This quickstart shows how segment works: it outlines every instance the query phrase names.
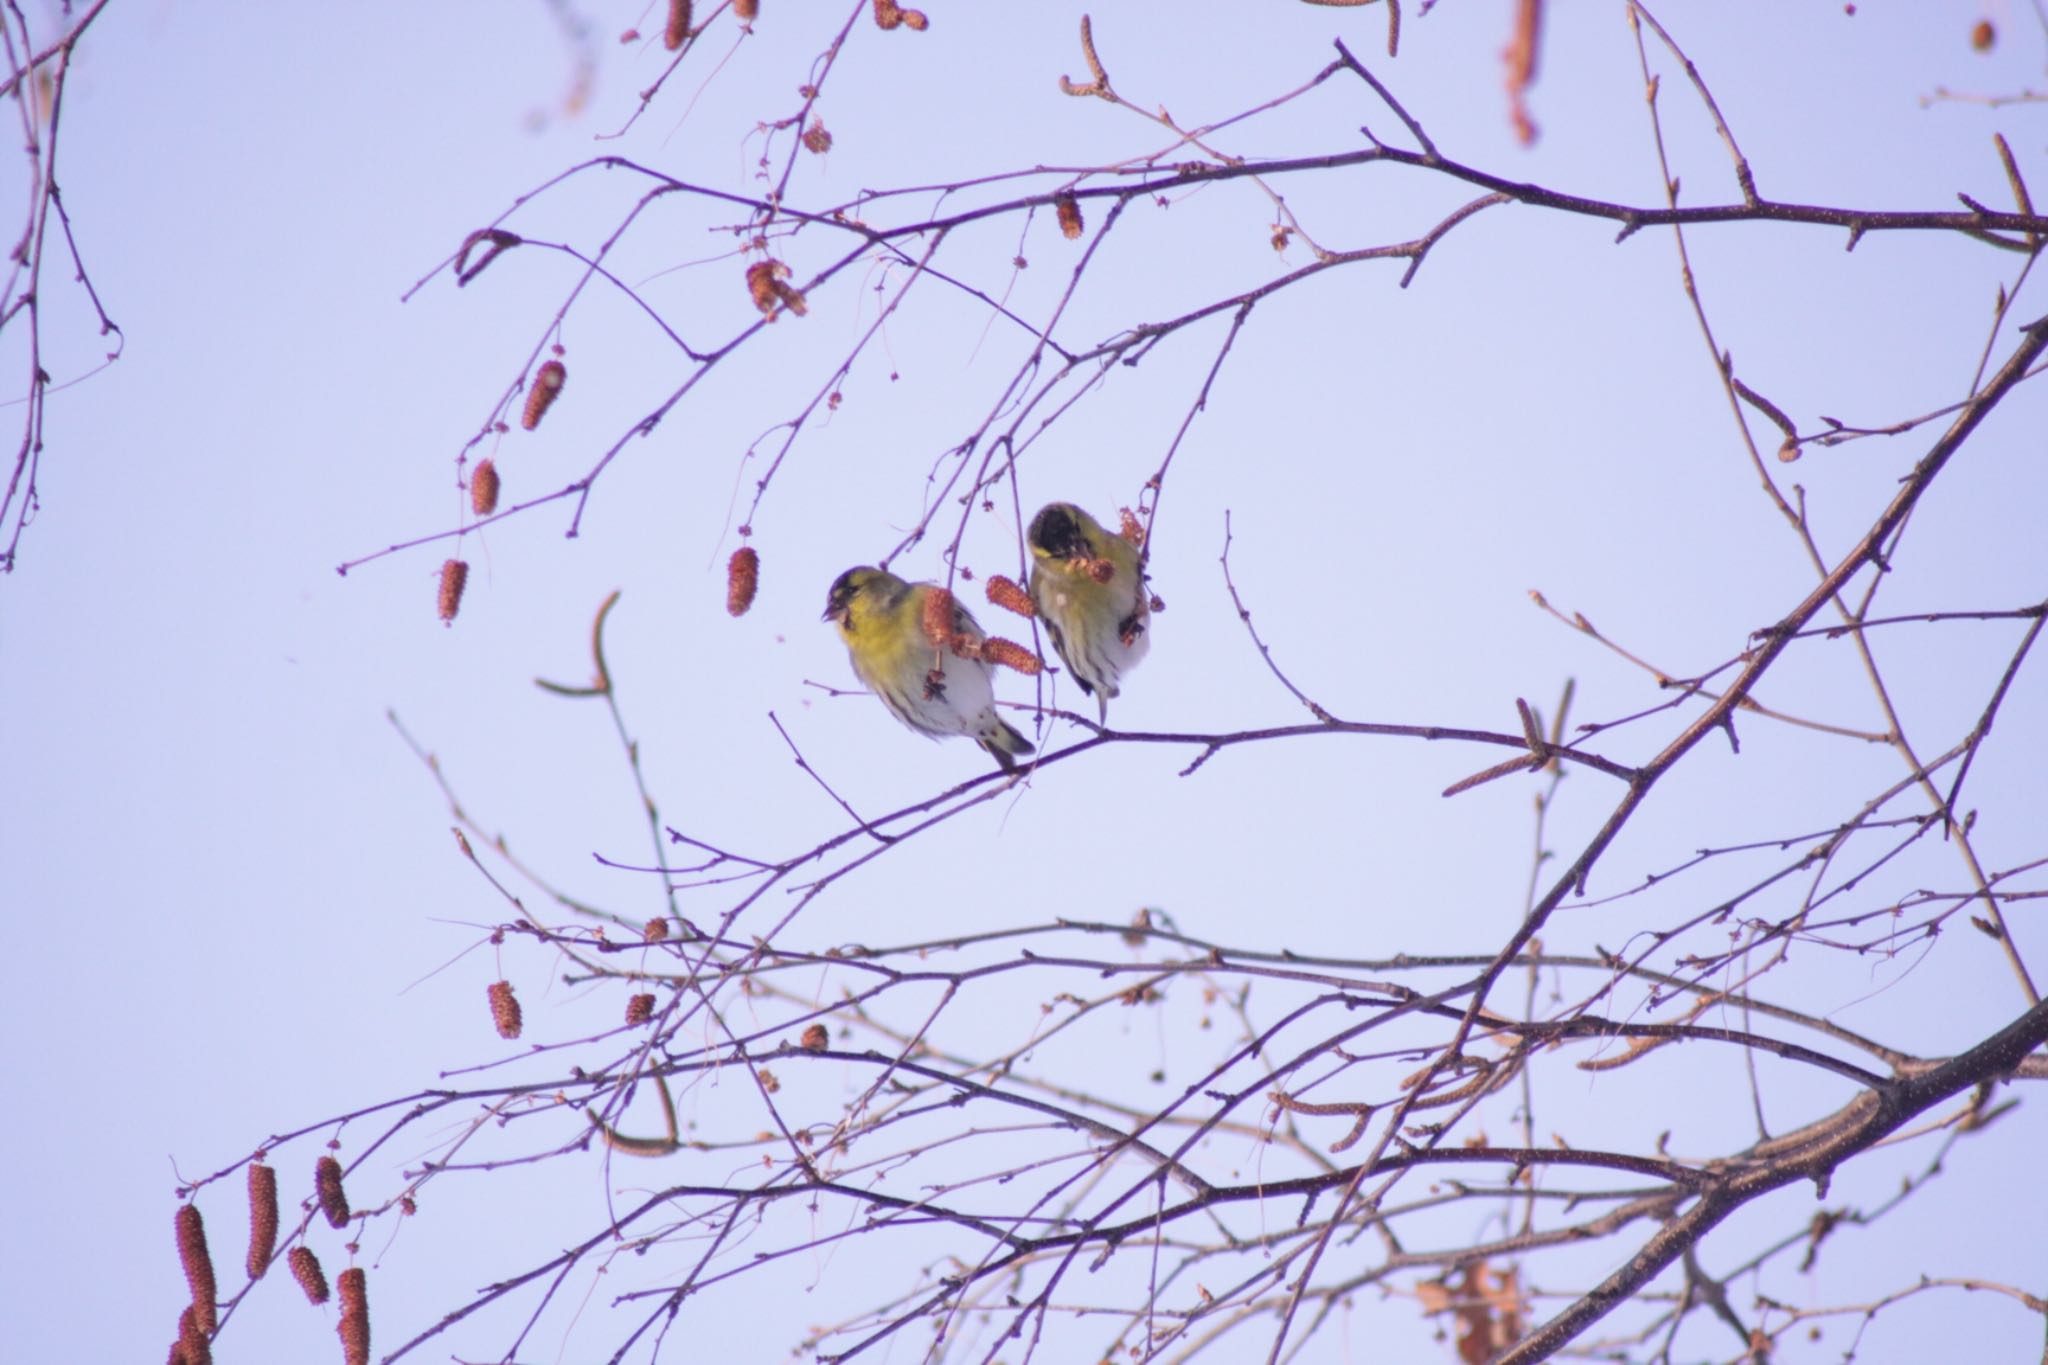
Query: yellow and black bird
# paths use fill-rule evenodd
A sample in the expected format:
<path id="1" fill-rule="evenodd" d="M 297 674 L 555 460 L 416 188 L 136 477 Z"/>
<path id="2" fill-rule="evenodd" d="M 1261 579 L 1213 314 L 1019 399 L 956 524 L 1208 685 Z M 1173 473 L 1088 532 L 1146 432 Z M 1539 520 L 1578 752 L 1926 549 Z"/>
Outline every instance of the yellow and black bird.
<path id="1" fill-rule="evenodd" d="M 834 622 L 847 647 L 855 674 L 905 726 L 931 737 L 970 735 L 1007 771 L 1015 769 L 1015 758 L 1033 753 L 1033 746 L 995 712 L 990 663 L 934 643 L 925 625 L 929 597 L 944 590 L 931 583 L 910 583 L 882 569 L 862 565 L 843 572 L 831 586 L 823 619 Z M 986 637 L 970 613 L 955 601 L 948 626 L 951 634 L 977 647 Z"/>
<path id="2" fill-rule="evenodd" d="M 1106 723 L 1107 701 L 1119 695 L 1121 678 L 1143 658 L 1149 647 L 1150 599 L 1138 545 L 1133 538 L 1110 532 L 1074 504 L 1054 502 L 1042 508 L 1030 522 L 1026 537 L 1034 561 L 1028 590 L 1038 616 L 1044 621 L 1054 647 L 1083 692 L 1096 696 L 1101 720 Z"/>

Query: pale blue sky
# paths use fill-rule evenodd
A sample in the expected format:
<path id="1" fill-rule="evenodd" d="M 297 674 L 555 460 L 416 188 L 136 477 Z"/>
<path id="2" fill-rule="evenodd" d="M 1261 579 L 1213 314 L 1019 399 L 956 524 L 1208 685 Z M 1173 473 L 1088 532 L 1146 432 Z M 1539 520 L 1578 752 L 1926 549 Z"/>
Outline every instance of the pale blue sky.
<path id="1" fill-rule="evenodd" d="M 657 12 L 589 8 L 590 103 L 569 110 L 577 46 L 550 5 L 221 6 L 130 0 L 90 31 L 66 94 L 60 179 L 96 287 L 128 339 L 118 364 L 51 397 L 39 516 L 0 595 L 0 857 L 16 940 L 0 995 L 16 1114 L 0 1139 L 14 1225 L 0 1299 L 20 1359 L 130 1359 L 161 1352 L 184 1297 L 170 1238 L 176 1184 L 236 1162 L 274 1132 L 436 1084 L 439 1072 L 512 1053 L 488 1029 L 483 989 L 502 973 L 519 984 L 531 1039 L 571 1035 L 594 1015 L 532 949 L 478 947 L 504 906 L 454 851 L 444 799 L 384 718 L 395 708 L 484 823 L 575 893 L 637 918 L 660 910 L 653 887 L 592 860 L 645 861 L 647 836 L 603 711 L 540 694 L 529 679 L 585 680 L 588 619 L 613 587 L 612 662 L 652 788 L 670 824 L 765 855 L 795 852 L 845 819 L 792 763 L 767 711 L 857 808 L 886 811 L 974 773 L 979 754 L 910 737 L 864 698 L 826 700 L 851 674 L 818 609 L 838 570 L 885 554 L 920 513 L 926 469 L 984 417 L 1020 356 L 1018 336 L 954 293 L 920 292 L 795 449 L 755 520 L 763 590 L 749 617 L 724 615 L 722 567 L 753 476 L 745 448 L 815 391 L 873 314 L 875 277 L 848 274 L 749 348 L 598 481 L 576 540 L 561 502 L 465 538 L 469 596 L 453 630 L 434 620 L 436 544 L 335 575 L 337 563 L 456 524 L 455 456 L 542 337 L 574 268 L 527 248 L 469 285 L 399 295 L 512 200 L 578 159 L 613 152 L 694 182 L 750 193 L 757 119 L 781 116 L 834 19 L 777 0 L 732 56 L 731 17 L 623 139 L 605 141 L 664 65 Z M 1245 638 L 1216 569 L 1229 510 L 1235 580 L 1295 682 L 1345 718 L 1513 730 L 1515 696 L 1546 706 L 1576 676 L 1576 719 L 1617 717 L 1661 700 L 1645 675 L 1531 607 L 1532 587 L 1675 674 L 1720 664 L 1813 583 L 1749 470 L 1683 296 L 1669 238 L 1503 205 L 1451 233 L 1404 292 L 1396 263 L 1361 263 L 1261 305 L 1175 463 L 1155 539 L 1156 645 L 1111 716 L 1131 728 L 1211 731 L 1303 720 Z M 1135 746 L 1096 753 L 862 871 L 791 930 L 809 947 L 1164 906 L 1195 936 L 1349 956 L 1490 951 L 1520 915 L 1531 836 L 1528 779 L 1437 797 L 1501 752 L 1348 736 L 1231 751 L 1179 780 L 1194 750 Z M 1770 196 L 1882 209 L 2009 202 L 1992 131 L 2048 194 L 2041 106 L 1921 105 L 1933 87 L 2005 92 L 2042 81 L 2044 43 L 2025 6 L 1994 4 L 2005 41 L 1971 52 L 1967 5 L 1667 6 L 1662 14 L 1706 73 Z M 1464 0 L 1408 20 L 1391 64 L 1378 8 L 1098 6 L 1096 33 L 1123 96 L 1204 123 L 1299 85 L 1342 34 L 1454 158 L 1588 195 L 1654 202 L 1657 183 L 1632 43 L 1617 4 L 1552 5 L 1531 151 L 1510 137 L 1497 59 L 1511 5 Z M 1692 233 L 1693 260 L 1723 345 L 1800 422 L 1890 423 L 1960 399 L 2017 258 L 1948 238 L 1726 227 Z M 1164 146 L 1156 126 L 1053 85 L 1081 71 L 1074 4 L 960 8 L 933 1 L 929 33 L 855 31 L 820 108 L 837 146 L 800 164 L 790 201 L 806 208 L 998 168 L 1097 165 Z M 1813 831 L 1900 775 L 1891 751 L 1747 719 L 1740 757 L 1716 739 L 1667 783 L 1593 881 L 1605 895 L 1701 847 Z M 2021 606 L 2044 596 L 2047 402 L 2035 386 L 2009 400 L 1917 515 L 1889 610 Z M 366 1237 L 380 1356 L 475 1286 L 591 1225 L 607 1174 L 593 1157 L 429 1191 L 417 1223 Z M 1959 1151 L 1938 1192 L 1824 1257 L 1811 1302 L 1874 1297 L 1925 1272 L 2042 1280 L 2041 1121 L 2033 1102 Z M 1079 345 L 1308 262 L 1271 252 L 1268 203 L 1244 185 L 1140 207 L 1062 328 Z M 681 356 L 617 294 L 595 292 L 566 324 L 570 386 L 540 431 L 492 445 L 512 502 L 573 480 L 685 376 Z M 1214 322 L 1119 370 L 1033 448 L 1020 494 L 1114 510 L 1158 464 L 1222 335 Z M 1922 964 L 1802 954 L 1807 1004 L 1928 1055 L 1976 1040 L 2024 1005 L 1994 945 L 1959 932 Z M 1746 1140 L 1741 1068 L 1690 1057 L 1560 1087 L 1544 1116 L 1708 1153 Z M 749 310 L 725 215 L 676 203 L 629 240 L 617 268 L 697 344 L 724 340 Z M 2008 622 L 1898 633 L 1881 658 L 1927 754 L 1969 726 L 2019 636 Z M 2048 702 L 2035 659 L 1971 774 L 1988 865 L 2038 856 Z M 1290 207 L 1331 248 L 1417 236 L 1474 191 L 1382 166 L 1286 183 Z M 778 1359 L 846 1281 L 805 1270 L 693 1302 L 698 1343 L 716 1359 Z M 1839 554 L 1926 446 L 1916 436 L 1814 451 L 1793 468 L 1824 549 Z M 1888 1311 L 1858 1359 L 1918 1360 L 1967 1325 L 1977 1359 L 2038 1350 L 2040 1324 L 2013 1307 L 1947 1298 Z M 1357 83 L 1342 80 L 1223 141 L 1246 156 L 1344 149 L 1399 126 Z M 217 1358 L 322 1359 L 332 1330 L 279 1276 L 249 1298 Z M 1846 650 L 1812 647 L 1766 680 L 1771 705 L 1867 729 L 1881 724 Z M 594 247 L 640 187 L 618 172 L 552 192 L 515 227 Z M 1691 204 L 1730 197 L 1726 157 L 1676 76 L 1663 85 L 1669 150 Z M 1431 1358 L 1413 1307 L 1366 1300 L 1309 1359 Z M 1720 882 L 1674 898 L 1562 913 L 1545 941 L 1578 950 L 1711 905 Z M 1010 306 L 1041 318 L 1077 252 L 1040 216 Z M 1565 783 L 1550 842 L 1569 855 L 1619 793 L 1588 772 Z M 48 300 L 52 373 L 75 379 L 101 346 L 76 306 Z M 239 1177 L 203 1197 L 226 1293 L 241 1286 Z M 1000 292 L 1019 226 L 971 228 L 954 261 Z M 577 1283 L 591 1320 L 553 1330 L 531 1359 L 588 1359 L 612 1284 Z M 962 556 L 979 574 L 1018 571 L 1007 515 L 974 520 Z M 1807 1216 L 1804 1188 L 1717 1233 L 1708 1257 Z M 1931 846 L 1868 894 L 1961 883 L 1953 852 Z M 1926 1146 L 1845 1173 L 1832 1198 L 1877 1200 Z M 1602 741 L 1624 763 L 1660 747 L 1679 726 L 1668 714 Z M 1173 1045 L 1171 1016 L 1126 1028 L 1142 1066 Z M 814 232 L 786 245 L 800 278 L 846 248 Z M 1779 1128 L 1816 1114 L 1792 1075 L 1770 1098 Z M 430 1149 L 411 1133 L 373 1161 L 387 1179 Z M 302 1140 L 277 1158 L 292 1198 L 318 1147 Z M 2017 932 L 2040 972 L 2048 946 L 2037 912 Z M 897 565 L 917 577 L 944 572 L 931 541 Z M 0 224 L 17 221 L 21 178 L 0 179 Z M 0 344 L 9 398 L 23 369 L 12 332 Z M 681 1177 L 615 1167 L 613 1185 Z M 2032 282 L 2015 316 L 2048 311 Z"/>

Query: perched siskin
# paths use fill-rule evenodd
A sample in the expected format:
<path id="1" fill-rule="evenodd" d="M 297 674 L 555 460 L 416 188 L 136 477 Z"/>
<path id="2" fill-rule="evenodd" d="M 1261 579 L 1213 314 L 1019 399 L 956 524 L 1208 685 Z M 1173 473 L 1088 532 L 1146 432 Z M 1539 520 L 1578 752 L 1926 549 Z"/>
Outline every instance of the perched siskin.
<path id="1" fill-rule="evenodd" d="M 941 590 L 931 583 L 910 583 L 882 569 L 864 566 L 847 570 L 832 584 L 823 618 L 836 623 L 857 675 L 903 724 L 930 737 L 969 734 L 1007 771 L 1015 768 L 1014 757 L 1031 754 L 1033 745 L 995 714 L 990 664 L 932 642 L 925 629 L 926 600 Z M 955 602 L 950 629 L 972 647 L 986 638 L 970 613 Z"/>
<path id="2" fill-rule="evenodd" d="M 1106 723 L 1107 701 L 1119 695 L 1121 678 L 1143 658 L 1149 646 L 1150 601 L 1138 545 L 1125 536 L 1109 532 L 1078 506 L 1052 502 L 1035 514 L 1026 535 L 1034 562 L 1028 587 L 1032 601 L 1050 635 L 1054 647 L 1083 691 L 1096 696 L 1102 720 Z"/>

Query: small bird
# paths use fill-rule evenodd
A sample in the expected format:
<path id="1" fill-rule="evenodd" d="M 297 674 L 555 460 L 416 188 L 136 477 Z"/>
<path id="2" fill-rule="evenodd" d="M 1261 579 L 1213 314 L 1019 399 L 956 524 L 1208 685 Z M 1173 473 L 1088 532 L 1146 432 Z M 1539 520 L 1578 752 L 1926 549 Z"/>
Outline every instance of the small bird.
<path id="1" fill-rule="evenodd" d="M 1042 508 L 1030 522 L 1026 537 L 1034 560 L 1028 589 L 1033 604 L 1046 626 L 1054 647 L 1083 691 L 1096 696 L 1101 720 L 1106 724 L 1107 702 L 1120 694 L 1120 678 L 1141 660 L 1149 647 L 1150 600 L 1138 546 L 1132 538 L 1109 532 L 1078 506 L 1054 502 Z"/>
<path id="2" fill-rule="evenodd" d="M 960 734 L 971 735 L 1007 772 L 1016 769 L 1015 758 L 1033 753 L 1033 745 L 995 713 L 990 663 L 933 643 L 926 630 L 927 601 L 942 588 L 930 583 L 912 583 L 872 566 L 847 569 L 831 586 L 823 619 L 834 622 L 847 646 L 855 674 L 907 727 L 934 738 Z M 970 612 L 954 602 L 950 632 L 977 647 L 986 637 Z"/>

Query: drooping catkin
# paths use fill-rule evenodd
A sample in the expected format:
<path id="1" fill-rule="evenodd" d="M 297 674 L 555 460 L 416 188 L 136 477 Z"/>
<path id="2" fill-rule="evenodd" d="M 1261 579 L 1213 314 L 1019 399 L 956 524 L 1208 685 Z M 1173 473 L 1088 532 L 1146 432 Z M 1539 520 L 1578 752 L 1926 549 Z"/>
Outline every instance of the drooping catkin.
<path id="1" fill-rule="evenodd" d="M 489 516 L 496 510 L 501 484 L 500 476 L 492 459 L 483 459 L 472 472 L 470 488 L 472 509 L 476 516 Z"/>
<path id="2" fill-rule="evenodd" d="M 522 1030 L 522 1014 L 512 986 L 508 981 L 500 980 L 491 984 L 487 992 L 493 1021 L 497 1031 L 501 1037 L 509 1040 L 518 1038 Z"/>
<path id="3" fill-rule="evenodd" d="M 445 561 L 441 570 L 437 598 L 438 617 L 445 623 L 451 623 L 458 613 L 466 584 L 469 567 L 465 561 L 451 558 Z"/>
<path id="4" fill-rule="evenodd" d="M 922 606 L 921 627 L 926 638 L 934 645 L 943 648 L 954 647 L 956 633 L 955 626 L 956 604 L 952 593 L 943 587 L 933 587 L 926 591 Z"/>
<path id="5" fill-rule="evenodd" d="M 1080 205 L 1072 193 L 1063 193 L 1056 196 L 1054 203 L 1058 225 L 1064 237 L 1070 240 L 1078 239 L 1084 232 L 1084 222 Z"/>
<path id="6" fill-rule="evenodd" d="M 1132 543 L 1142 547 L 1146 538 L 1144 526 L 1134 511 L 1128 507 L 1119 507 L 1120 523 L 1119 536 Z"/>
<path id="7" fill-rule="evenodd" d="M 248 1189 L 250 1212 L 250 1237 L 245 1268 L 251 1281 L 261 1278 L 274 1254 L 279 1227 L 279 1213 L 276 1170 L 263 1162 L 252 1162 L 248 1170 Z"/>
<path id="8" fill-rule="evenodd" d="M 986 598 L 993 604 L 1026 618 L 1034 617 L 1036 613 L 1035 607 L 1027 592 L 1018 584 L 1002 575 L 992 575 L 985 583 Z"/>
<path id="9" fill-rule="evenodd" d="M 1043 661 L 1031 651 L 1020 644 L 1001 637 L 989 637 L 980 643 L 980 657 L 987 662 L 1010 668 L 1028 676 L 1039 674 L 1044 667 Z"/>
<path id="10" fill-rule="evenodd" d="M 536 429 L 544 416 L 559 395 L 566 382 L 566 368 L 561 360 L 551 359 L 543 364 L 537 372 L 526 400 L 521 420 L 522 427 L 529 431 Z"/>
<path id="11" fill-rule="evenodd" d="M 324 1155 L 316 1162 L 315 1185 L 317 1201 L 330 1226 L 336 1229 L 344 1228 L 349 1221 L 351 1212 L 342 1182 L 343 1174 L 341 1163 L 331 1155 Z"/>
<path id="12" fill-rule="evenodd" d="M 292 1247 L 287 1258 L 288 1268 L 311 1304 L 318 1305 L 326 1303 L 330 1292 L 328 1283 L 317 1257 L 310 1248 L 302 1245 Z"/>
<path id="13" fill-rule="evenodd" d="M 216 1326 L 216 1279 L 205 1236 L 202 1215 L 195 1204 L 187 1203 L 180 1206 L 175 1216 L 176 1239 L 181 1263 L 191 1294 L 191 1307 L 195 1324 L 203 1335 L 210 1336 Z"/>
<path id="14" fill-rule="evenodd" d="M 361 1267 L 351 1267 L 341 1272 L 337 1280 L 337 1291 L 340 1307 L 340 1319 L 337 1330 L 343 1344 L 345 1365 L 368 1365 L 370 1353 L 370 1329 L 366 1290 L 366 1273 Z"/>
<path id="15" fill-rule="evenodd" d="M 665 46 L 670 52 L 679 50 L 688 37 L 691 29 L 692 11 L 692 0 L 670 0 L 664 39 Z"/>
<path id="16" fill-rule="evenodd" d="M 178 1342 L 173 1348 L 173 1359 L 181 1362 L 185 1365 L 211 1365 L 212 1360 L 209 1337 L 199 1326 L 193 1309 L 189 1305 L 180 1313 Z"/>
<path id="17" fill-rule="evenodd" d="M 651 1020 L 656 997 L 651 993 L 639 993 L 630 997 L 626 1008 L 624 1021 L 627 1027 L 636 1027 Z"/>
<path id="18" fill-rule="evenodd" d="M 758 588 L 759 554 L 752 546 L 742 546 L 729 558 L 726 608 L 730 616 L 737 617 L 744 615 L 753 603 Z"/>

